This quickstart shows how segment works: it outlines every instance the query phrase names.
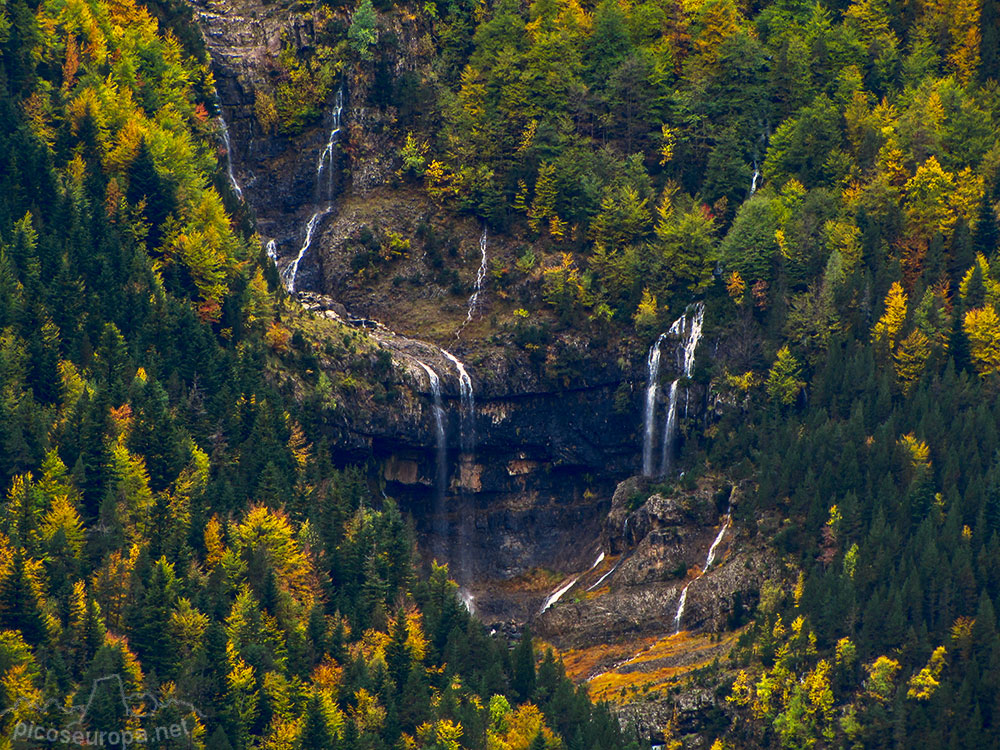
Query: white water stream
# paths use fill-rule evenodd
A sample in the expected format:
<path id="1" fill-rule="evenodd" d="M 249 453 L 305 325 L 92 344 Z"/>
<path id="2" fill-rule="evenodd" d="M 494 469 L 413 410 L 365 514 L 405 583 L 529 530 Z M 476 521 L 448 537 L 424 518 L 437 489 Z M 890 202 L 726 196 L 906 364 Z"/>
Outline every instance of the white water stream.
<path id="1" fill-rule="evenodd" d="M 691 584 L 705 574 L 710 568 L 715 560 L 717 549 L 730 525 L 732 509 L 731 505 L 727 510 L 722 524 L 718 533 L 709 549 L 704 566 L 700 574 L 683 588 L 680 597 L 677 610 L 674 618 L 675 634 L 680 632 L 685 608 L 688 590 Z"/>
<path id="2" fill-rule="evenodd" d="M 474 452 L 475 444 L 474 420 L 475 416 L 475 399 L 472 381 L 463 363 L 447 350 L 441 349 L 442 354 L 455 365 L 458 374 L 461 404 L 461 443 L 463 452 L 468 453 Z"/>

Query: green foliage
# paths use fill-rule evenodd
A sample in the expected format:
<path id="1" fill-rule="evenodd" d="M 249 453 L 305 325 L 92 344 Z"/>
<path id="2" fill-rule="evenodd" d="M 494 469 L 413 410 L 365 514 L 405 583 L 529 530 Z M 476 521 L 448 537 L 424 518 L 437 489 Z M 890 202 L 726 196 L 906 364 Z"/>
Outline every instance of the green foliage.
<path id="1" fill-rule="evenodd" d="M 197 702 L 202 718 L 184 714 L 202 747 L 388 748 L 428 739 L 453 749 L 491 722 L 488 697 L 507 694 L 505 714 L 532 719 L 524 745 L 537 735 L 552 749 L 577 736 L 589 746 L 625 748 L 622 732 L 584 698 L 567 724 L 563 705 L 547 699 L 535 707 L 533 652 L 512 667 L 506 643 L 491 637 L 464 609 L 444 567 L 419 581 L 411 529 L 393 501 L 372 490 L 361 468 L 333 469 L 329 412 L 354 398 L 369 398 L 389 372 L 386 357 L 371 354 L 356 333 L 326 344 L 324 353 L 338 362 L 318 375 L 319 343 L 303 334 L 301 310 L 289 308 L 267 289 L 253 239 L 239 234 L 208 177 L 217 171 L 214 130 L 196 91 L 210 90 L 210 75 L 138 5 L 90 0 L 0 6 L 0 324 L 0 649 L 4 706 L 71 698 L 81 705 L 98 678 L 119 674 L 128 693 L 154 692 Z M 271 97 L 281 127 L 290 133 L 316 118 L 331 90 L 338 63 L 328 47 L 301 61 L 286 48 L 278 61 L 288 77 Z M 118 696 L 99 695 L 87 709 L 92 728 L 113 731 L 129 725 Z M 409 253 L 410 239 L 389 230 L 370 237 L 371 251 L 388 261 Z M 359 7 L 352 35 L 371 53 L 374 13 L 370 1 Z M 162 3 L 157 14 L 183 33 L 185 13 Z M 552 691 L 574 694 L 564 673 L 557 674 Z M 419 176 L 419 146 L 407 164 Z"/>
<path id="2" fill-rule="evenodd" d="M 769 372 L 766 384 L 768 395 L 774 400 L 784 405 L 793 404 L 805 384 L 801 379 L 801 369 L 799 364 L 786 345 L 778 351 L 776 359 Z"/>
<path id="3" fill-rule="evenodd" d="M 348 32 L 348 37 L 355 52 L 363 59 L 370 59 L 372 55 L 371 47 L 376 43 L 378 38 L 377 29 L 377 16 L 371 0 L 362 0 L 353 15 Z"/>
<path id="4" fill-rule="evenodd" d="M 665 313 L 701 296 L 715 346 L 693 375 L 716 404 L 708 421 L 689 430 L 686 461 L 703 454 L 714 470 L 751 480 L 736 517 L 789 520 L 773 540 L 792 572 L 762 590 L 733 691 L 732 747 L 990 747 L 998 724 L 997 542 L 1000 525 L 996 376 L 1000 372 L 997 263 L 997 13 L 996 2 L 801 4 L 560 2 L 424 5 L 420 60 L 403 74 L 371 0 L 363 0 L 349 21 L 324 6 L 313 10 L 315 46 L 299 51 L 286 39 L 254 106 L 264 130 L 297 133 L 322 118 L 348 55 L 396 142 L 404 176 L 422 182 L 432 200 L 537 241 L 520 252 L 512 339 L 557 381 L 582 369 L 558 334 L 573 325 L 596 344 L 620 333 L 622 351 L 663 330 Z M 316 374 L 317 344 L 291 326 L 259 274 L 256 245 L 236 231 L 209 179 L 218 170 L 204 93 L 212 87 L 185 9 L 158 1 L 152 11 L 178 38 L 164 36 L 150 14 L 129 2 L 18 0 L 0 5 L 0 469 L 5 495 L 0 552 L 0 649 L 6 690 L 77 689 L 100 670 L 122 671 L 136 689 L 173 684 L 219 716 L 207 747 L 438 747 L 622 747 L 621 731 L 604 708 L 593 708 L 548 656 L 538 667 L 530 635 L 511 653 L 466 616 L 442 567 L 418 581 L 407 525 L 394 503 L 370 492 L 362 471 L 330 468 L 336 433 L 329 417 L 385 390 L 354 337 L 327 343 L 326 354 L 351 348 L 350 365 Z M 381 229 L 356 238 L 357 271 L 373 275 L 410 252 L 409 239 Z"/>

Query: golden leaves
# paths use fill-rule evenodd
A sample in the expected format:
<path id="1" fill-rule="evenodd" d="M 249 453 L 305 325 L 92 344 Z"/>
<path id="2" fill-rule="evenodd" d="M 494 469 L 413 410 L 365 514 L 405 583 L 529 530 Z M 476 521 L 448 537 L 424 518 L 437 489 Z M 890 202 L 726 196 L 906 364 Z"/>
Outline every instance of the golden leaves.
<path id="1" fill-rule="evenodd" d="M 963 320 L 963 328 L 969 341 L 970 353 L 974 365 L 981 376 L 1000 372 L 1000 319 L 992 306 L 988 305 L 982 308 L 974 309 L 967 312 Z"/>
<path id="2" fill-rule="evenodd" d="M 898 282 L 893 282 L 887 295 L 883 314 L 872 330 L 872 340 L 876 342 L 885 342 L 891 350 L 894 346 L 898 335 L 906 319 L 908 297 Z"/>

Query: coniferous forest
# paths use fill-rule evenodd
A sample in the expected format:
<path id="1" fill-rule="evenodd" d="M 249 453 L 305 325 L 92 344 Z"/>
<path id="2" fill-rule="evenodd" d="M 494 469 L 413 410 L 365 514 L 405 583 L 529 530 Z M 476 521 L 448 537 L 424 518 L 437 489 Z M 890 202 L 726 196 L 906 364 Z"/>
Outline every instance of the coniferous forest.
<path id="1" fill-rule="evenodd" d="M 677 418 L 676 455 L 629 500 L 631 510 L 704 482 L 740 491 L 718 538 L 766 550 L 775 565 L 722 627 L 734 641 L 725 656 L 677 676 L 670 693 L 679 703 L 696 685 L 711 705 L 687 732 L 673 720 L 642 730 L 597 696 L 524 621 L 511 630 L 489 627 L 464 604 L 451 565 L 425 540 L 418 501 L 397 498 L 377 455 L 346 439 L 365 414 L 392 414 L 409 402 L 392 359 L 361 326 L 318 320 L 288 288 L 289 259 L 269 252 L 220 135 L 218 84 L 197 12 L 175 0 L 0 0 L 0 747 L 190 747 L 211 750 L 614 750 L 618 748 L 1000 748 L 1000 4 L 995 0 L 460 0 L 263 3 L 308 20 L 309 43 L 290 33 L 267 51 L 251 106 L 256 139 L 290 142 L 322 128 L 335 95 L 377 121 L 382 152 L 391 165 L 383 194 L 424 201 L 438 221 L 482 225 L 498 249 L 475 282 L 491 306 L 464 334 L 530 374 L 533 389 L 559 395 L 617 360 L 615 410 L 636 415 L 629 474 L 639 474 L 647 350 L 693 302 L 704 310 L 704 338 L 680 386 L 695 394 Z M 395 232 L 389 220 L 352 238 L 351 278 L 372 288 L 438 286 L 463 317 L 477 260 L 445 251 L 431 228 Z M 361 173 L 362 117 L 340 134 L 341 171 Z M 431 269 L 421 282 L 401 272 L 420 247 Z M 156 727 L 181 725 L 183 735 L 159 736 Z M 426 338 L 453 347 L 452 331 Z"/>

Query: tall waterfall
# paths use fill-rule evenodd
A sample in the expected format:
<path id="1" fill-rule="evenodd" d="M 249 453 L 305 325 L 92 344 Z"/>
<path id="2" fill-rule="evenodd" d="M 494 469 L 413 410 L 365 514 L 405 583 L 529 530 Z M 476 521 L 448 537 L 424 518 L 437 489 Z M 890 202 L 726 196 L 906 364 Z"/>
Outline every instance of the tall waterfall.
<path id="1" fill-rule="evenodd" d="M 653 443 L 655 436 L 655 410 L 658 387 L 658 381 L 661 353 L 661 345 L 667 334 L 661 334 L 651 347 L 647 359 L 647 386 L 644 419 L 643 448 L 643 476 L 651 476 L 653 471 Z"/>
<path id="2" fill-rule="evenodd" d="M 444 420 L 444 410 L 442 404 L 441 388 L 439 376 L 431 367 L 421 361 L 417 362 L 427 374 L 433 400 L 433 405 L 432 409 L 435 427 L 436 445 L 436 463 L 435 484 L 438 500 L 442 500 L 445 492 L 447 479 L 447 453 L 446 434 Z"/>
<path id="3" fill-rule="evenodd" d="M 316 174 L 317 196 L 322 197 L 322 190 L 323 186 L 322 179 L 324 170 L 327 170 L 327 185 L 326 200 L 332 200 L 333 194 L 333 181 L 335 146 L 339 140 L 339 136 L 341 129 L 341 116 L 343 108 L 343 87 L 337 92 L 334 104 L 331 110 L 332 123 L 327 142 L 317 161 Z"/>
<path id="4" fill-rule="evenodd" d="M 677 397 L 679 381 L 674 379 L 669 390 L 667 412 L 664 428 L 660 468 L 659 472 L 661 476 L 666 474 L 673 458 L 674 444 L 677 431 Z"/>
<path id="5" fill-rule="evenodd" d="M 699 575 L 695 580 L 708 571 L 715 561 L 716 551 L 731 523 L 732 506 L 730 505 L 727 509 L 723 522 L 717 535 L 709 549 L 703 569 Z M 683 616 L 686 605 L 687 592 L 692 582 L 686 584 L 682 590 L 674 620 L 675 628 L 675 633 L 680 633 Z"/>
<path id="6" fill-rule="evenodd" d="M 441 349 L 442 354 L 455 365 L 458 374 L 461 402 L 461 442 L 463 453 L 473 453 L 475 446 L 475 401 L 472 381 L 463 363 L 448 351 Z"/>
<path id="7" fill-rule="evenodd" d="M 243 192 L 234 174 L 232 158 L 232 149 L 228 126 L 224 118 L 221 114 L 217 117 L 220 128 L 220 133 L 226 153 L 226 165 L 228 178 L 232 188 L 240 200 L 243 200 Z"/>
<path id="8" fill-rule="evenodd" d="M 678 337 L 679 343 L 676 350 L 682 375 L 672 382 L 669 393 L 667 415 L 664 427 L 660 469 L 660 475 L 666 474 L 672 461 L 677 429 L 677 398 L 681 378 L 690 378 L 694 366 L 696 349 L 701 338 L 704 318 L 704 304 L 699 302 L 689 307 L 672 325 L 667 334 Z"/>
<path id="9" fill-rule="evenodd" d="M 318 222 L 332 210 L 331 205 L 314 212 L 308 221 L 304 241 L 297 256 L 293 262 L 287 266 L 282 275 L 287 291 L 291 294 L 296 291 L 296 283 L 299 266 L 311 244 L 314 232 Z"/>
<path id="10" fill-rule="evenodd" d="M 337 93 L 334 105 L 331 111 L 332 125 L 327 142 L 318 159 L 316 169 L 316 201 L 325 200 L 326 206 L 314 210 L 306 225 L 305 238 L 297 256 L 282 272 L 281 276 L 289 293 L 295 293 L 297 286 L 297 276 L 300 263 L 310 248 L 316 228 L 320 220 L 333 210 L 333 181 L 335 146 L 338 141 L 341 128 L 341 115 L 343 107 L 343 89 L 339 89 Z M 323 173 L 327 173 L 326 191 L 324 191 Z"/>
<path id="11" fill-rule="evenodd" d="M 749 195 L 752 196 L 755 194 L 760 174 L 756 160 L 755 159 L 753 166 L 754 170 L 751 183 Z"/>
<path id="12" fill-rule="evenodd" d="M 686 604 L 687 593 L 690 583 L 688 583 L 682 590 L 679 600 L 678 608 L 674 618 L 675 630 L 675 634 L 680 632 L 681 624 Z"/>

